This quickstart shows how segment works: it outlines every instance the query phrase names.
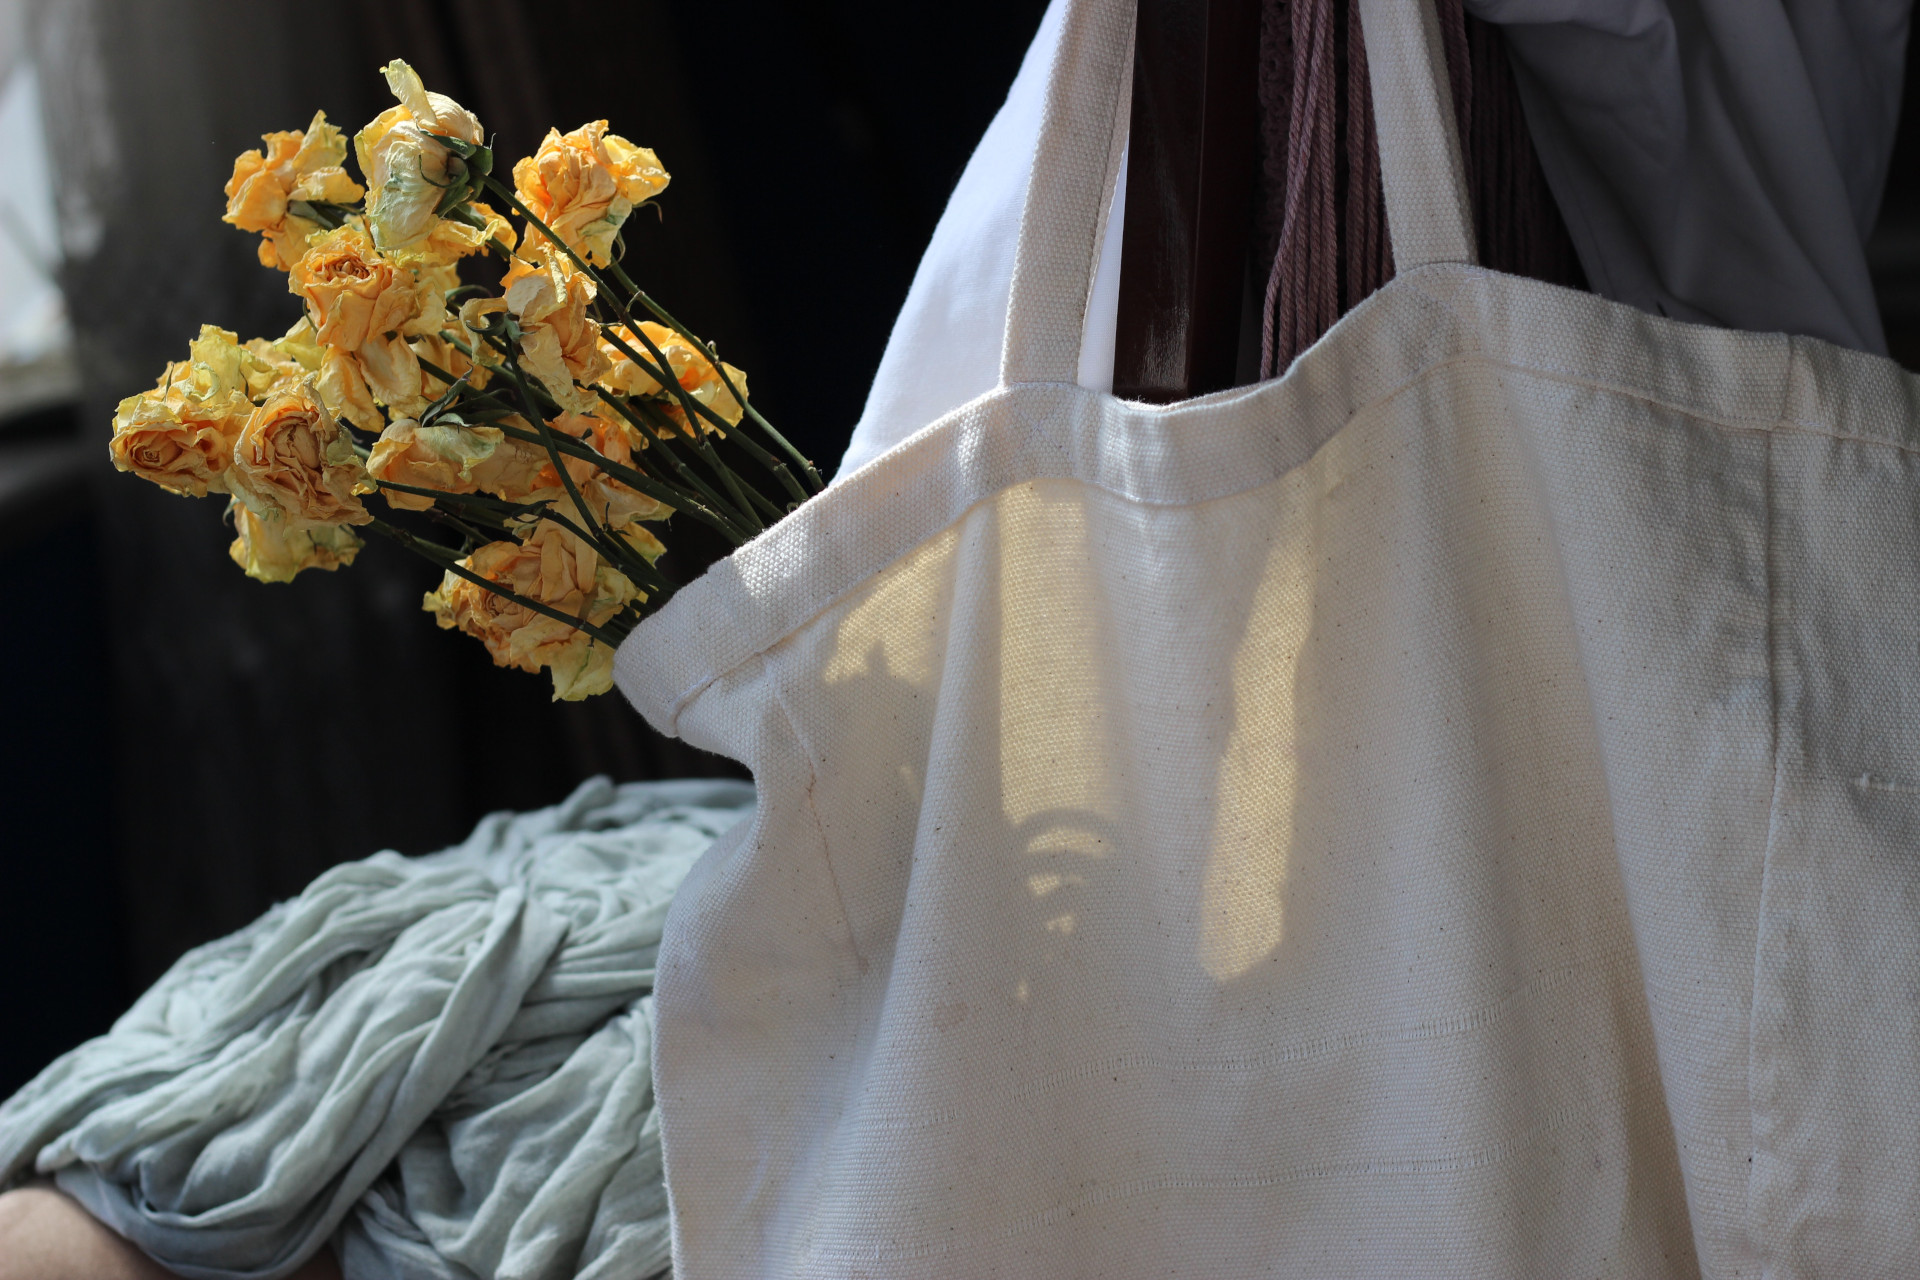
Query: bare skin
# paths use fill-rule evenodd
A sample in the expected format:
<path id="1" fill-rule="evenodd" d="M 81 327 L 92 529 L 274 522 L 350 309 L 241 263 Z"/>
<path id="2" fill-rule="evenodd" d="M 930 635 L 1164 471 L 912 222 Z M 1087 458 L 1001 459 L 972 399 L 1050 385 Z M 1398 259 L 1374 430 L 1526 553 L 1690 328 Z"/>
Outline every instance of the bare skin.
<path id="1" fill-rule="evenodd" d="M 36 1185 L 0 1194 L 0 1280 L 178 1280 L 174 1273 L 166 1270 L 86 1212 L 78 1203 L 54 1188 Z M 288 1280 L 341 1280 L 341 1273 L 330 1249 L 326 1249 L 291 1275 Z"/>

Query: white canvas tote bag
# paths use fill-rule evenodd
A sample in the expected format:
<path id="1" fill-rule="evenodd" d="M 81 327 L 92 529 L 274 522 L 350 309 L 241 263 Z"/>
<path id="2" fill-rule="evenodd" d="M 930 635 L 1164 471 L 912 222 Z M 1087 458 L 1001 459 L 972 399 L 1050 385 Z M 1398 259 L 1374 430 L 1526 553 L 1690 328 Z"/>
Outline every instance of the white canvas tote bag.
<path id="1" fill-rule="evenodd" d="M 681 592 L 620 649 L 620 685 L 655 726 L 751 766 L 760 808 L 697 865 L 671 910 L 659 975 L 657 1072 L 681 1277 L 1912 1276 L 1920 1263 L 1920 385 L 1889 362 L 1802 338 L 1712 331 L 1477 267 L 1432 17 L 1410 0 L 1363 2 L 1398 275 L 1276 381 L 1159 408 L 1073 386 L 1091 265 L 1128 95 L 1130 0 L 1075 0 L 1066 19 L 1019 243 L 1002 384 L 857 471 Z"/>

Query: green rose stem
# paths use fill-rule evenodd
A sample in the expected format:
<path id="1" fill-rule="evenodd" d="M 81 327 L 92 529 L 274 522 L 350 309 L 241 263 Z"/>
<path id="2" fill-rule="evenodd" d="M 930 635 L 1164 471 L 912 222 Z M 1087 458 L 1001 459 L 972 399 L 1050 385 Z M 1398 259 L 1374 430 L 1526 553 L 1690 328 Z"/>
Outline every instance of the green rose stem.
<path id="1" fill-rule="evenodd" d="M 726 521 L 729 527 L 726 531 L 736 547 L 749 540 L 758 527 L 748 528 L 742 521 L 742 513 L 724 496 L 682 460 L 678 452 L 663 442 L 656 442 L 661 444 L 660 454 L 683 480 L 705 499 L 709 510 Z M 515 352 L 510 344 L 489 333 L 485 335 L 487 341 L 499 351 L 505 360 L 518 363 Z M 581 442 L 574 442 L 594 458 L 603 457 Z M 525 395 L 538 394 L 532 386 L 524 385 L 520 388 Z M 544 439 L 536 439 L 540 443 L 545 443 Z"/>
<path id="2" fill-rule="evenodd" d="M 514 531 L 505 521 L 516 516 L 536 518 L 543 503 L 519 503 L 473 495 L 453 494 L 446 491 L 374 478 L 373 483 L 379 488 L 428 498 L 439 504 L 446 503 L 466 509 L 461 519 L 472 520 L 511 535 Z"/>
<path id="3" fill-rule="evenodd" d="M 441 399 L 448 401 L 445 408 L 436 409 L 431 405 L 428 412 L 435 415 L 446 412 L 456 405 L 469 417 L 479 414 L 517 415 L 518 411 L 506 401 L 488 392 L 475 390 L 468 382 L 456 393 L 451 386 Z M 445 379 L 452 376 L 424 358 L 416 356 L 423 369 L 437 377 Z M 425 426 L 426 418 L 424 414 L 420 421 Z M 433 404 L 440 405 L 441 401 L 437 400 Z"/>
<path id="4" fill-rule="evenodd" d="M 601 399 L 648 435 L 658 439 L 664 434 L 667 438 L 679 435 L 681 428 L 655 405 L 644 399 L 629 397 L 616 398 L 600 387 L 592 388 Z M 746 489 L 747 498 L 775 521 L 787 514 L 757 487 L 749 485 Z M 647 416 L 648 422 L 642 423 L 636 413 Z M 737 439 L 735 443 L 745 443 Z"/>
<path id="5" fill-rule="evenodd" d="M 824 487 L 811 463 L 765 419 L 735 387 L 713 351 L 637 287 L 617 264 L 611 265 L 619 278 L 661 322 L 680 333 L 710 360 L 716 372 L 743 410 L 803 469 L 815 492 Z M 649 373 L 664 387 L 673 387 L 690 419 L 706 417 L 724 434 L 732 434 L 731 424 L 696 401 L 670 375 L 671 365 L 640 329 L 628 308 L 603 287 L 600 292 L 606 295 L 631 333 L 641 340 L 659 365 Z M 489 175 L 482 179 L 486 186 L 513 207 L 592 279 L 604 286 L 603 278 L 519 199 L 516 192 Z M 807 495 L 794 484 L 794 497 L 804 500 Z M 609 336 L 609 342 L 617 342 L 617 337 Z"/>
<path id="6" fill-rule="evenodd" d="M 672 386 L 678 399 L 685 405 L 697 406 L 699 416 L 714 424 L 722 437 L 738 444 L 773 474 L 796 501 L 804 501 L 807 496 L 786 465 L 775 458 L 743 432 L 738 431 L 714 410 L 694 399 L 671 375 L 671 366 L 661 350 L 644 331 L 632 327 L 629 331 L 641 341 L 653 358 L 649 360 L 640 356 L 612 329 L 603 330 L 603 335 L 609 343 L 664 387 Z M 690 426 L 703 441 L 706 433 L 698 430 L 698 421 L 690 417 Z M 735 400 L 745 408 L 746 402 L 734 391 Z M 725 377 L 720 365 L 716 360 L 712 366 Z"/>
<path id="7" fill-rule="evenodd" d="M 648 589 L 647 593 L 655 604 L 664 603 L 677 589 L 640 552 L 630 552 L 626 560 L 613 562 L 627 578 Z M 540 519 L 553 523 L 583 539 L 592 542 L 587 532 L 569 518 L 548 508 L 539 515 Z"/>
<path id="8" fill-rule="evenodd" d="M 435 507 L 423 514 L 448 521 L 484 542 L 516 539 L 519 532 L 498 518 L 496 513 L 515 518 L 550 521 L 587 540 L 592 539 L 572 521 L 552 511 L 548 502 L 521 503 L 474 494 L 454 494 L 446 491 L 375 479 L 380 488 L 426 497 L 435 501 Z M 659 603 L 678 589 L 642 555 L 636 553 L 634 564 L 641 572 L 629 572 L 626 566 L 620 566 L 627 576 L 649 588 L 649 597 Z M 468 519 L 489 527 L 503 535 L 497 538 L 483 537 L 465 525 Z M 457 517 L 442 509 L 443 505 L 464 508 L 465 516 Z"/>
<path id="9" fill-rule="evenodd" d="M 576 498 L 576 509 L 584 513 L 586 527 L 548 506 L 540 512 L 538 518 L 557 525 L 592 545 L 622 573 L 631 580 L 651 588 L 654 594 L 670 594 L 674 589 L 645 556 L 620 539 L 603 525 L 595 525 L 583 502 Z"/>
<path id="10" fill-rule="evenodd" d="M 503 539 L 489 536 L 474 528 L 465 521 L 435 506 L 424 513 L 431 519 L 460 533 L 467 542 L 462 554 L 470 554 L 480 546 Z"/>
<path id="11" fill-rule="evenodd" d="M 362 203 L 342 204 L 319 201 L 290 200 L 287 204 L 287 212 L 292 215 L 315 223 L 327 230 L 335 229 L 344 224 L 349 216 L 364 216 Z"/>
<path id="12" fill-rule="evenodd" d="M 811 462 L 758 412 L 734 384 L 712 347 L 690 331 L 655 301 L 626 274 L 617 260 L 609 264 L 609 270 L 623 287 L 662 323 L 680 333 L 709 359 L 725 387 L 742 407 L 744 412 L 791 458 L 802 467 L 814 494 L 825 487 Z"/>
<path id="13" fill-rule="evenodd" d="M 712 514 L 726 521 L 730 527 L 722 530 L 737 546 L 750 539 L 751 533 L 741 527 L 731 503 L 688 467 L 673 449 L 663 449 L 662 454 L 686 482 L 705 499 Z M 516 348 L 510 340 L 488 330 L 480 330 L 479 335 L 505 360 L 517 364 Z M 545 400 L 557 412 L 560 406 L 542 389 L 530 383 L 519 387 L 523 395 Z M 574 441 L 583 452 L 576 455 L 598 460 L 603 456 Z M 544 422 L 544 414 L 535 412 L 530 415 L 536 420 Z M 545 444 L 544 439 L 535 435 L 532 442 Z"/>
<path id="14" fill-rule="evenodd" d="M 735 472 L 722 461 L 712 446 L 712 442 L 696 427 L 692 444 L 707 459 L 709 467 L 716 471 L 734 499 L 739 514 L 744 518 L 753 534 L 763 531 L 765 526 L 753 509 L 753 505 L 746 495 L 752 486 L 743 488 Z"/>
<path id="15" fill-rule="evenodd" d="M 748 534 L 688 491 L 666 486 L 635 470 L 610 461 L 589 446 L 561 435 L 553 441 L 561 451 L 591 462 L 607 475 L 679 511 L 684 511 L 719 532 L 737 546 L 749 540 Z M 502 424 L 499 428 L 507 437 L 535 444 L 545 444 L 540 435 L 530 430 Z"/>
<path id="16" fill-rule="evenodd" d="M 658 450 L 658 456 L 665 459 L 672 471 L 682 477 L 702 494 L 717 508 L 731 511 L 731 504 L 683 460 L 673 438 L 662 438 L 655 434 L 643 434 L 642 439 Z M 709 465 L 724 472 L 724 465 L 716 457 Z M 740 520 L 735 519 L 736 527 L 742 527 Z M 748 486 L 747 492 L 752 492 L 752 486 Z M 736 545 L 745 538 L 736 539 Z M 596 394 L 601 390 L 595 387 Z"/>
<path id="17" fill-rule="evenodd" d="M 489 531 L 485 533 L 464 518 L 436 505 L 421 513 L 436 522 L 456 530 L 470 543 L 462 554 L 469 553 L 477 546 L 511 537 L 513 532 L 502 526 L 490 526 Z M 479 524 L 486 526 L 489 522 L 478 519 Z"/>
<path id="18" fill-rule="evenodd" d="M 483 589 L 587 634 L 595 640 L 616 648 L 624 637 L 553 608 L 488 580 L 459 564 L 459 557 L 448 548 L 415 535 L 375 517 L 365 526 L 390 538 L 436 564 L 445 570 Z"/>
<path id="19" fill-rule="evenodd" d="M 740 445 L 775 476 L 794 499 L 804 501 L 808 495 L 786 466 L 710 407 L 692 397 L 673 375 L 671 363 L 658 346 L 633 320 L 626 308 L 619 309 L 628 331 L 647 349 L 648 357 L 641 356 L 613 329 L 604 329 L 602 335 L 609 343 L 637 365 L 665 389 L 670 388 L 688 415 L 690 426 L 697 428 L 700 419 L 710 423 L 718 434 Z M 745 413 L 750 405 L 734 386 L 718 360 L 697 338 L 684 334 L 702 354 L 707 354 L 716 373 Z M 695 430 L 695 435 L 704 440 L 704 432 Z"/>
<path id="20" fill-rule="evenodd" d="M 587 445 L 568 437 L 557 437 L 555 442 L 561 450 L 592 463 L 607 475 L 715 529 L 737 545 L 747 540 L 743 531 L 709 508 L 696 491 L 681 488 L 610 460 Z M 507 437 L 535 444 L 545 444 L 539 435 L 530 430 L 501 423 L 496 425 Z M 436 378 L 452 383 L 451 375 L 422 357 L 420 366 Z M 520 415 L 490 393 L 474 393 L 479 397 L 501 405 L 501 411 Z M 462 408 L 469 402 L 463 398 Z"/>
<path id="21" fill-rule="evenodd" d="M 532 420 L 538 424 L 538 432 L 565 491 L 578 511 L 591 522 L 590 508 L 579 491 L 555 442 L 555 435 L 534 406 L 532 395 L 526 384 L 527 380 L 510 353 L 504 369 L 518 390 Z M 624 571 L 626 560 L 637 557 L 631 548 L 617 542 L 602 528 L 596 526 L 591 532 L 582 534 L 608 561 Z"/>
<path id="22" fill-rule="evenodd" d="M 752 504 L 744 494 L 758 492 L 748 485 L 744 493 L 735 475 L 704 440 L 695 440 L 695 446 L 732 494 L 735 501 L 731 504 L 692 471 L 669 444 L 671 436 L 657 440 L 662 454 L 679 474 L 702 493 L 716 509 L 733 508 L 734 517 L 743 517 L 751 527 L 747 534 L 756 533 L 763 527 L 752 514 Z M 722 435 L 746 446 L 754 456 L 779 474 L 781 480 L 796 499 L 804 500 L 805 496 L 783 467 L 745 437 L 733 435 L 725 421 L 689 397 L 676 381 L 661 374 L 659 369 L 639 356 L 612 334 L 605 334 L 625 354 L 658 380 L 663 387 L 672 386 L 674 392 L 688 408 L 718 424 Z M 472 349 L 454 335 L 443 332 L 441 336 L 472 360 L 476 358 Z M 504 355 L 511 355 L 505 343 L 491 333 L 479 331 L 488 344 Z M 510 263 L 516 259 L 514 254 L 496 240 L 489 240 L 489 246 Z M 735 531 L 728 534 L 737 546 L 748 539 Z M 763 502 L 776 519 L 784 513 Z M 661 357 L 662 366 L 668 363 Z M 641 334 L 643 342 L 648 340 Z"/>
<path id="23" fill-rule="evenodd" d="M 736 474 L 715 452 L 705 433 L 698 430 L 697 423 L 690 442 L 732 495 L 733 514 L 747 522 L 749 534 L 757 534 L 765 527 L 753 513 L 752 503 L 746 494 L 754 491 L 752 485 L 743 489 Z M 671 386 L 684 405 L 697 405 L 677 382 L 638 356 L 612 333 L 603 331 L 604 335 L 664 387 Z M 677 451 L 667 447 L 678 432 L 657 440 L 663 447 L 664 456 L 691 482 L 697 483 L 694 473 L 681 462 Z M 594 391 L 609 404 L 614 403 L 601 388 L 593 387 Z M 712 494 L 714 501 L 724 503 L 717 494 Z M 662 365 L 670 368 L 662 357 Z"/>
<path id="24" fill-rule="evenodd" d="M 747 415 L 785 452 L 802 467 L 815 493 L 824 487 L 810 460 L 806 459 L 753 405 L 734 383 L 714 349 L 671 315 L 632 280 L 616 260 L 607 267 L 618 282 L 658 320 L 681 335 L 709 360 L 721 382 Z M 664 358 L 645 334 L 632 324 L 629 307 L 621 306 L 621 311 L 631 330 L 664 365 Z M 760 454 L 770 470 L 776 470 L 784 482 L 792 482 L 784 463 L 779 463 L 761 450 Z M 724 421 L 702 406 L 710 420 Z M 789 489 L 804 499 L 797 485 Z M 732 424 L 723 424 L 723 432 Z M 617 343 L 617 335 L 609 338 Z"/>
<path id="25" fill-rule="evenodd" d="M 485 498 L 474 504 L 484 509 L 496 506 L 528 513 L 537 507 L 538 517 L 563 526 L 592 545 L 600 555 L 630 579 L 648 584 L 662 600 L 675 588 L 640 553 L 592 521 L 591 510 L 560 457 L 560 441 L 533 403 L 533 391 L 510 350 L 504 352 L 507 362 L 500 372 L 513 383 L 531 419 L 541 425 L 538 434 L 514 430 L 513 434 L 544 446 L 566 492 L 589 526 L 587 530 L 551 511 L 545 504 L 516 504 Z M 442 502 L 456 502 L 468 496 L 393 485 L 403 491 L 425 494 L 434 499 L 436 515 Z M 616 465 L 581 443 L 580 452 L 601 471 Z M 450 395 L 458 383 L 428 361 L 421 361 L 430 374 L 448 383 Z M 478 537 L 462 525 L 463 531 Z"/>
<path id="26" fill-rule="evenodd" d="M 600 525 L 593 524 L 591 510 L 561 458 L 557 436 L 537 413 L 532 419 L 539 424 L 539 436 L 574 508 L 589 527 L 585 529 L 550 509 L 543 511 L 542 518 L 558 524 L 583 538 L 630 579 L 650 584 L 670 595 L 673 589 L 644 556 Z M 532 392 L 527 379 L 509 351 L 505 370 L 531 411 Z"/>
<path id="27" fill-rule="evenodd" d="M 680 433 L 679 427 L 662 414 L 655 423 L 642 422 L 632 406 L 644 402 L 625 397 L 616 397 L 599 387 L 582 387 L 591 391 L 603 402 L 640 430 L 644 437 L 666 450 Z M 733 481 L 733 473 L 711 448 L 710 442 L 702 441 L 704 456 L 710 459 L 709 465 L 720 471 L 734 494 L 744 504 L 753 525 L 752 533 L 759 533 L 765 524 L 751 515 L 752 509 L 756 505 L 776 521 L 785 514 L 753 485 L 741 486 Z M 666 456 L 677 461 L 676 456 L 669 451 Z"/>

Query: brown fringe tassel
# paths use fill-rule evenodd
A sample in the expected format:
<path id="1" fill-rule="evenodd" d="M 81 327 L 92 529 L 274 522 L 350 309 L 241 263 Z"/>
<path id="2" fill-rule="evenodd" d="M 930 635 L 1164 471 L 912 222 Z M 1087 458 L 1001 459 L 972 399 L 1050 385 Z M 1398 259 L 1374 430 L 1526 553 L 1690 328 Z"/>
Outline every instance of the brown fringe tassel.
<path id="1" fill-rule="evenodd" d="M 1253 260 L 1263 267 L 1262 378 L 1274 376 L 1393 274 L 1364 42 L 1356 0 L 1264 0 L 1259 71 L 1263 146 Z M 1481 263 L 1493 269 L 1582 289 L 1585 280 L 1533 149 L 1498 26 L 1467 17 L 1461 0 L 1438 0 L 1451 88 L 1473 202 Z"/>

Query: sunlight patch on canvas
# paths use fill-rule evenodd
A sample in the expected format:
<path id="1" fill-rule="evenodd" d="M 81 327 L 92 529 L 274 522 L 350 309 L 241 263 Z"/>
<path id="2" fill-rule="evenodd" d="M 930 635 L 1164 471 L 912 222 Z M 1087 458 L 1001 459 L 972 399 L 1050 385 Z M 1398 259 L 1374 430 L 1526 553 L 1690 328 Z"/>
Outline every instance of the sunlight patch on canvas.
<path id="1" fill-rule="evenodd" d="M 1200 958 L 1205 971 L 1218 982 L 1238 978 L 1275 951 L 1283 938 L 1285 885 L 1297 794 L 1297 731 L 1295 696 L 1299 661 L 1311 622 L 1312 576 L 1311 541 L 1282 524 L 1255 595 L 1251 616 L 1232 668 L 1235 716 L 1219 769 L 1219 796 L 1202 888 Z"/>

